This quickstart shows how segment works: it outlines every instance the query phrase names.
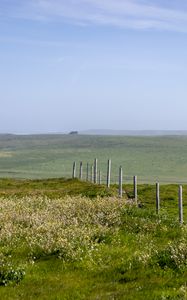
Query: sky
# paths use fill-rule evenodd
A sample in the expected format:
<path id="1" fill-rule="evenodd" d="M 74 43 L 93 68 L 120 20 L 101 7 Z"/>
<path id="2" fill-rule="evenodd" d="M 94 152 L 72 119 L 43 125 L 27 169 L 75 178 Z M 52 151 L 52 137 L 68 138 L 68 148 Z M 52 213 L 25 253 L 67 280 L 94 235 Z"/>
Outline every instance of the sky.
<path id="1" fill-rule="evenodd" d="M 11 0 L 0 0 L 0 133 L 32 133 L 65 132 L 73 130 L 103 129 L 134 130 L 187 130 L 187 0 L 181 0 Z"/>

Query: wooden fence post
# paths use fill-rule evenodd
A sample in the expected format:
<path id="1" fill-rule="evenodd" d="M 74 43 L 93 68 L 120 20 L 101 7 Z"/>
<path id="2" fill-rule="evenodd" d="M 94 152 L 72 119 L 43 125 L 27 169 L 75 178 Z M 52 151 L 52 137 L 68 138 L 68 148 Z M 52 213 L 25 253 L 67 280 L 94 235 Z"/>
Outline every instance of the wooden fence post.
<path id="1" fill-rule="evenodd" d="M 95 158 L 94 163 L 94 183 L 97 184 L 97 158 Z"/>
<path id="2" fill-rule="evenodd" d="M 111 187 L 110 186 L 111 176 L 111 161 L 109 158 L 107 168 L 107 188 Z"/>
<path id="3" fill-rule="evenodd" d="M 80 164 L 79 177 L 80 180 L 82 180 L 82 174 L 83 164 L 81 160 Z"/>
<path id="4" fill-rule="evenodd" d="M 76 178 L 76 162 L 73 163 L 73 168 L 72 177 L 73 179 Z"/>
<path id="5" fill-rule="evenodd" d="M 182 187 L 180 184 L 179 188 L 178 197 L 179 202 L 178 200 L 179 212 L 179 221 L 181 225 L 183 222 L 183 206 L 182 191 Z"/>
<path id="6" fill-rule="evenodd" d="M 101 170 L 99 170 L 99 185 L 101 185 Z"/>
<path id="7" fill-rule="evenodd" d="M 92 183 L 93 183 L 93 178 L 94 180 L 93 175 L 94 175 L 93 172 L 93 165 L 91 165 L 91 174 L 90 178 Z"/>
<path id="8" fill-rule="evenodd" d="M 137 176 L 135 176 L 133 177 L 134 191 L 134 199 L 136 203 L 137 201 Z"/>
<path id="9" fill-rule="evenodd" d="M 159 182 L 157 182 L 156 185 L 156 212 L 158 215 L 160 208 L 160 193 Z"/>
<path id="10" fill-rule="evenodd" d="M 122 166 L 120 166 L 119 171 L 119 197 L 122 198 L 123 194 L 123 190 L 122 186 L 123 182 L 123 173 Z"/>
<path id="11" fill-rule="evenodd" d="M 87 162 L 86 175 L 86 181 L 89 181 L 89 164 Z"/>

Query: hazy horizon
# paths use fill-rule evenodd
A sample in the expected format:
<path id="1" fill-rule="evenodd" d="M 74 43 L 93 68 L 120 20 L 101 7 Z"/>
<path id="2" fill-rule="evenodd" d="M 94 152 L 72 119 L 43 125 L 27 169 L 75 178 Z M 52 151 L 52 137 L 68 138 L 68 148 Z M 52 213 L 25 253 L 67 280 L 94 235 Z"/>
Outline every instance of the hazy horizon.
<path id="1" fill-rule="evenodd" d="M 187 130 L 124 130 L 102 129 L 90 129 L 86 130 L 81 130 L 83 131 L 75 130 L 80 135 L 101 135 L 106 136 L 108 135 L 113 136 L 111 135 L 118 136 L 169 136 L 173 135 L 183 136 L 187 136 Z M 53 132 L 47 131 L 45 132 L 0 132 L 0 136 L 13 135 L 21 136 L 23 135 L 27 136 L 32 135 L 67 135 L 71 133 L 71 131 L 57 132 Z"/>
<path id="2" fill-rule="evenodd" d="M 187 73 L 187 4 L 185 0 L 178 1 L 158 0 L 110 0 L 106 1 L 90 0 L 67 1 L 63 0 L 32 0 L 28 1 L 18 0 L 1 0 L 0 5 L 0 73 L 1 87 L 0 91 L 1 107 L 0 132 L 27 133 L 83 131 L 92 128 L 98 128 L 120 130 L 187 130 L 186 114 L 187 108 L 187 87 L 186 83 Z"/>

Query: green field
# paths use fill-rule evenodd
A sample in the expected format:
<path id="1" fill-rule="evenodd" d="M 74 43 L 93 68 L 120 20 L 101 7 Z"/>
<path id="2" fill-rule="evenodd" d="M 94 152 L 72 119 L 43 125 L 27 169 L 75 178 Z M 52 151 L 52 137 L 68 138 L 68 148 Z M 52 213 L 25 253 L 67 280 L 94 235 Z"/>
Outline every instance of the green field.
<path id="1" fill-rule="evenodd" d="M 184 215 L 184 223 L 181 227 L 178 218 L 178 182 L 186 182 L 187 158 L 187 137 L 128 137 L 52 135 L 23 136 L 1 135 L 0 140 L 0 293 L 0 299 L 7 300 L 29 299 L 54 300 L 109 300 L 142 300 L 187 299 L 187 185 L 183 183 Z M 123 199 L 118 199 L 118 185 L 114 184 L 108 190 L 105 184 L 98 185 L 76 179 L 70 180 L 73 161 L 91 164 L 96 156 L 105 181 L 107 159 L 112 158 L 112 181 L 116 182 L 119 165 L 123 166 L 124 174 Z M 162 184 L 160 188 L 161 209 L 158 215 L 155 211 L 155 182 L 158 178 L 161 183 L 172 182 L 176 184 Z M 130 181 L 134 174 L 138 175 L 138 207 L 133 199 L 133 187 Z"/>
<path id="2" fill-rule="evenodd" d="M 84 176 L 86 176 L 85 171 L 87 161 L 91 165 L 96 156 L 105 182 L 106 177 L 107 159 L 112 158 L 112 181 L 116 183 L 117 179 L 119 165 L 123 166 L 125 181 L 131 180 L 133 175 L 137 175 L 140 182 L 154 182 L 157 180 L 170 183 L 187 182 L 187 136 L 140 137 L 108 136 L 64 135 L 34 135 L 28 136 L 0 135 L 0 177 L 35 178 L 71 177 L 73 160 L 78 163 L 83 160 L 84 172 Z"/>
<path id="3" fill-rule="evenodd" d="M 178 221 L 177 192 L 177 185 L 162 185 L 160 190 L 161 208 L 159 215 L 155 213 L 155 185 L 138 185 L 138 208 L 132 199 L 133 191 L 133 185 L 124 186 L 125 192 L 123 199 L 117 198 L 117 186 L 113 185 L 109 191 L 104 185 L 95 185 L 88 182 L 61 178 L 61 179 L 31 180 L 0 179 L 0 299 L 7 300 L 33 300 L 37 299 L 46 300 L 94 300 L 98 299 L 105 300 L 158 300 L 162 299 L 183 300 L 187 299 L 187 204 L 184 200 L 184 225 L 180 225 Z M 187 199 L 187 187 L 184 186 L 184 199 Z"/>

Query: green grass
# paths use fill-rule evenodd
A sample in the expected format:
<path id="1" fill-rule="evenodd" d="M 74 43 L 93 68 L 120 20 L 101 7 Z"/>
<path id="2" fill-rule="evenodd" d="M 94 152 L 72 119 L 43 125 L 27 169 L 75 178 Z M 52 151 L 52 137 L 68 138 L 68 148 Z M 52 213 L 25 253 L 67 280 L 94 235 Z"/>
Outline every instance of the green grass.
<path id="1" fill-rule="evenodd" d="M 154 182 L 158 179 L 163 182 L 174 183 L 182 181 L 186 182 L 187 158 L 187 137 L 183 136 L 153 137 L 134 137 L 112 136 L 50 135 L 16 136 L 0 136 L 0 177 L 33 178 L 71 177 L 73 160 L 78 163 L 83 160 L 84 172 L 84 179 L 85 177 L 86 163 L 92 164 L 95 157 L 98 158 L 99 167 L 102 171 L 104 182 L 106 179 L 107 159 L 112 158 L 112 181 L 116 182 L 118 174 L 118 169 L 121 164 L 123 167 L 125 181 L 131 180 L 132 175 L 138 175 L 139 181 L 148 182 Z"/>
<path id="2" fill-rule="evenodd" d="M 162 185 L 160 193 L 161 201 L 161 210 L 159 216 L 155 212 L 155 185 L 138 185 L 138 192 L 141 208 L 125 204 L 126 196 L 132 197 L 133 185 L 124 185 L 126 193 L 122 201 L 116 199 L 117 192 L 116 185 L 112 186 L 110 193 L 104 186 L 99 186 L 75 180 L 62 179 L 34 180 L 24 180 L 4 179 L 0 180 L 0 198 L 1 230 L 11 218 L 10 226 L 14 226 L 23 235 L 14 240 L 14 235 L 4 243 L 2 232 L 1 233 L 0 251 L 17 272 L 24 267 L 26 273 L 23 279 L 17 283 L 13 280 L 8 282 L 7 286 L 0 286 L 0 299 L 10 300 L 19 299 L 107 299 L 143 299 L 187 299 L 187 211 L 186 207 L 187 187 L 184 185 L 184 226 L 178 224 L 177 185 Z M 76 240 L 74 251 L 69 258 L 58 257 L 59 252 L 52 251 L 47 253 L 41 248 L 34 247 L 31 252 L 26 246 L 24 238 L 25 230 L 38 230 L 48 228 L 43 234 L 43 238 L 59 218 L 56 214 L 59 204 L 64 205 L 67 195 L 71 196 L 72 205 L 64 206 L 64 212 L 69 221 L 73 223 L 76 218 L 75 231 L 81 229 L 88 243 L 87 237 L 96 225 L 97 230 L 91 235 L 93 248 L 88 244 L 82 244 L 84 240 L 74 239 L 74 229 L 72 233 L 72 245 Z M 97 196 L 102 196 L 104 202 L 99 207 L 96 200 Z M 48 203 L 50 210 L 43 201 L 43 196 L 51 197 Z M 45 219 L 35 228 L 34 223 L 37 216 L 36 222 L 40 222 L 40 218 Z M 49 222 L 46 212 L 55 217 Z M 114 212 L 118 213 L 118 218 L 112 216 Z M 81 200 L 79 194 L 88 198 Z M 1 256 L 0 257 L 0 272 L 2 267 Z M 6 267 L 8 272 L 10 268 L 8 263 Z M 23 196 L 27 196 L 25 200 L 21 200 Z M 90 222 L 87 215 L 90 215 Z M 106 197 L 110 194 L 110 198 Z"/>
<path id="3" fill-rule="evenodd" d="M 184 214 L 184 225 L 180 226 L 178 220 L 178 182 L 186 182 L 187 158 L 187 137 L 120 137 L 53 135 L 39 135 L 37 136 L 0 136 L 0 285 L 0 299 L 6 300 L 27 299 L 95 299 L 123 299 L 128 300 L 135 299 L 187 299 L 187 185 L 183 184 Z M 71 176 L 73 161 L 83 161 L 83 167 L 92 163 L 96 156 L 103 175 L 103 184 L 106 179 L 106 165 L 108 157 L 112 159 L 112 181 L 116 183 L 119 165 L 123 165 L 125 194 L 122 201 L 116 198 L 118 191 L 115 184 L 108 190 L 104 184 L 100 186 L 79 180 L 65 179 Z M 138 197 L 139 207 L 125 204 L 127 198 L 133 198 L 133 186 L 129 183 L 133 175 L 138 175 Z M 174 184 L 160 184 L 161 209 L 159 214 L 155 214 L 155 183 L 156 179 L 163 183 L 176 183 Z"/>
<path id="4" fill-rule="evenodd" d="M 0 197 L 7 197 L 16 196 L 20 197 L 27 196 L 46 196 L 52 199 L 67 196 L 65 195 L 74 196 L 79 195 L 91 198 L 98 197 L 96 196 L 104 197 L 109 196 L 116 195 L 116 188 L 112 186 L 111 190 L 107 189 L 105 185 L 95 185 L 89 182 L 80 181 L 77 179 L 72 179 L 58 178 L 30 180 L 26 179 L 18 180 L 20 179 L 4 178 L 0 178 Z"/>

